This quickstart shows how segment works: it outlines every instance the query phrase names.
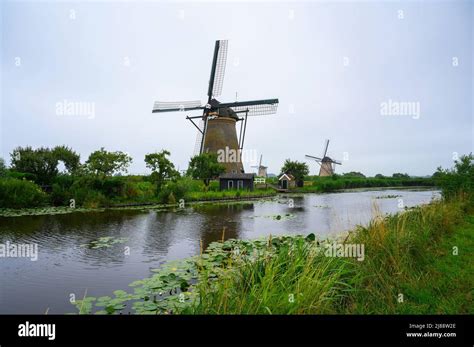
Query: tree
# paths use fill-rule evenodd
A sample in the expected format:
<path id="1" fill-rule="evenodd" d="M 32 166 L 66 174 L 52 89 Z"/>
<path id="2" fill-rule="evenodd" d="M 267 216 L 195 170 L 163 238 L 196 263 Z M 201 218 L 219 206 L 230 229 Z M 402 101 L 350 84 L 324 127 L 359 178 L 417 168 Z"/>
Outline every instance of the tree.
<path id="1" fill-rule="evenodd" d="M 443 196 L 447 198 L 455 197 L 458 194 L 467 194 L 473 202 L 474 198 L 474 156 L 471 152 L 469 155 L 464 155 L 459 158 L 459 160 L 455 160 L 455 164 L 453 169 L 449 170 L 443 170 L 440 166 L 433 175 L 436 185 L 442 189 Z"/>
<path id="2" fill-rule="evenodd" d="M 213 153 L 203 153 L 203 154 L 195 156 L 191 159 L 188 167 L 187 174 L 194 179 L 202 179 L 207 188 L 209 184 L 211 179 L 215 178 L 225 171 L 225 167 L 218 162 L 217 158 L 217 154 Z"/>
<path id="3" fill-rule="evenodd" d="M 299 187 L 300 186 L 301 186 L 304 181 L 304 177 L 309 174 L 309 168 L 307 164 L 307 163 L 295 161 L 291 161 L 290 159 L 286 159 L 283 166 L 281 170 L 282 173 L 288 173 L 294 176 Z"/>
<path id="4" fill-rule="evenodd" d="M 352 172 L 344 173 L 343 176 L 348 177 L 356 177 L 365 178 L 366 176 L 360 172 L 358 172 L 350 171 Z"/>
<path id="5" fill-rule="evenodd" d="M 410 176 L 406 173 L 395 173 L 391 176 L 394 178 L 410 178 Z"/>
<path id="6" fill-rule="evenodd" d="M 11 154 L 11 169 L 18 172 L 25 173 L 29 173 L 34 175 L 34 180 L 39 184 L 46 185 L 50 184 L 52 180 L 58 173 L 58 160 L 51 149 L 42 147 L 35 150 L 28 146 L 24 148 L 18 146 Z"/>
<path id="7" fill-rule="evenodd" d="M 6 167 L 5 162 L 3 158 L 0 158 L 0 177 L 1 177 L 5 176 L 7 168 L 6 170 Z"/>
<path id="8" fill-rule="evenodd" d="M 120 151 L 112 152 L 107 151 L 102 147 L 100 150 L 92 152 L 89 157 L 85 163 L 86 170 L 91 173 L 100 176 L 110 176 L 114 174 L 125 173 L 127 172 L 128 167 L 132 161 L 132 158 L 127 154 Z"/>
<path id="9" fill-rule="evenodd" d="M 384 175 L 380 174 L 376 174 L 374 177 L 379 179 L 383 179 L 386 178 Z"/>
<path id="10" fill-rule="evenodd" d="M 67 172 L 71 174 L 77 172 L 80 166 L 80 155 L 68 147 L 63 145 L 64 146 L 57 146 L 53 149 L 53 153 L 57 160 L 63 162 Z"/>
<path id="11" fill-rule="evenodd" d="M 174 164 L 166 157 L 170 155 L 170 152 L 166 150 L 162 150 L 161 152 L 156 153 L 152 153 L 145 155 L 145 162 L 147 167 L 153 171 L 151 176 L 153 180 L 157 185 L 158 189 L 160 189 L 165 179 L 172 179 L 178 177 L 179 175 L 178 171 L 175 168 Z"/>
<path id="12" fill-rule="evenodd" d="M 28 146 L 26 147 L 17 147 L 11 154 L 11 170 L 19 172 L 32 174 L 36 183 L 44 185 L 49 185 L 58 174 L 58 166 L 59 160 L 63 162 L 68 173 L 72 173 L 80 167 L 80 156 L 71 149 L 65 146 L 57 146 L 52 149 L 44 147 L 36 149 Z"/>

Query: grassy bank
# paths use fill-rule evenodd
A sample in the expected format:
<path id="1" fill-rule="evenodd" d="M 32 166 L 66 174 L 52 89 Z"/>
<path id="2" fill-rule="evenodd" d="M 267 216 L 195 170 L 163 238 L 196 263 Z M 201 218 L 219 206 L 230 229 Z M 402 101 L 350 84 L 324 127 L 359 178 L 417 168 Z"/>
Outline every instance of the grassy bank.
<path id="1" fill-rule="evenodd" d="M 473 259 L 468 255 L 474 244 L 474 215 L 463 202 L 437 202 L 430 205 L 385 218 L 377 218 L 366 227 L 360 227 L 347 235 L 340 243 L 346 245 L 364 245 L 365 255 L 362 261 L 352 258 L 327 256 L 325 242 L 299 241 L 281 245 L 272 241 L 256 260 L 233 258 L 230 265 L 218 276 L 218 280 L 201 280 L 197 288 L 199 299 L 190 309 L 192 313 L 219 314 L 320 314 L 326 313 L 375 314 L 412 313 L 416 314 L 457 313 L 473 313 L 472 292 L 473 285 L 472 276 L 468 274 L 474 267 Z M 453 255 L 453 246 L 458 247 L 459 255 Z"/>
<path id="2" fill-rule="evenodd" d="M 208 187 L 202 182 L 185 176 L 173 181 L 168 181 L 159 187 L 151 181 L 149 176 L 128 176 L 104 177 L 82 176 L 78 177 L 63 175 L 55 178 L 51 186 L 42 188 L 33 182 L 24 179 L 10 178 L 0 178 L 0 216 L 8 216 L 68 213 L 88 210 L 129 206 L 152 205 L 176 205 L 182 199 L 187 202 L 229 200 L 233 199 L 238 200 L 276 195 L 276 191 L 272 189 L 257 189 L 253 191 L 241 190 L 233 190 L 219 191 L 218 182 L 213 180 Z"/>
<path id="3" fill-rule="evenodd" d="M 472 204 L 462 198 L 449 201 L 440 201 L 391 216 L 375 218 L 367 227 L 359 227 L 336 241 L 345 245 L 364 245 L 365 253 L 362 260 L 350 257 L 328 256 L 327 249 L 335 240 L 319 240 L 313 236 L 288 236 L 256 240 L 230 240 L 211 244 L 207 250 L 198 256 L 169 264 L 157 270 L 152 277 L 131 283 L 134 292 L 116 291 L 114 295 L 98 298 L 89 297 L 75 303 L 80 312 L 157 314 L 163 313 L 216 314 L 315 314 L 332 313 L 336 314 L 443 313 L 473 313 L 472 290 L 473 284 L 470 272 L 474 264 L 469 252 L 474 247 L 474 214 Z M 456 246 L 458 255 L 452 254 Z"/>

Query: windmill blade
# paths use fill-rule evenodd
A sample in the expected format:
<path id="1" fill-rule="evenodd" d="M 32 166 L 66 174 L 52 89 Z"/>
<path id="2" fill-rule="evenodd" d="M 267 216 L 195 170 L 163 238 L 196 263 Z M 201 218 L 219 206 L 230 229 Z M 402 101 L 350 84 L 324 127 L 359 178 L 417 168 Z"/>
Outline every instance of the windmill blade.
<path id="1" fill-rule="evenodd" d="M 208 93 L 209 101 L 214 97 L 221 95 L 222 90 L 226 64 L 228 47 L 228 40 L 218 40 L 215 44 L 215 48 L 214 53 L 209 84 Z"/>
<path id="2" fill-rule="evenodd" d="M 314 156 L 309 155 L 305 155 L 306 158 L 313 159 L 317 161 L 322 161 L 322 159 Z"/>
<path id="3" fill-rule="evenodd" d="M 197 131 L 195 145 L 193 153 L 193 156 L 199 155 L 201 150 L 202 141 L 204 140 L 204 136 L 203 132 L 204 128 L 204 120 L 202 119 L 200 119 L 198 126 L 198 127 L 200 130 L 201 131 Z"/>
<path id="4" fill-rule="evenodd" d="M 325 148 L 323 156 L 323 158 L 326 157 L 327 152 L 329 143 L 329 139 L 327 139 L 325 144 Z"/>
<path id="5" fill-rule="evenodd" d="M 261 167 L 262 163 L 262 161 L 263 153 L 260 158 L 259 167 Z"/>
<path id="6" fill-rule="evenodd" d="M 276 113 L 278 105 L 278 99 L 267 99 L 265 100 L 260 100 L 239 102 L 229 103 L 221 103 L 218 107 L 227 107 L 231 108 L 235 112 L 244 114 L 248 111 L 247 116 L 254 116 L 267 115 Z"/>
<path id="7" fill-rule="evenodd" d="M 201 101 L 198 100 L 194 101 L 185 101 L 169 102 L 165 102 L 155 101 L 153 108 L 152 113 L 165 112 L 170 112 L 185 111 L 202 109 L 206 108 L 201 104 Z"/>
<path id="8" fill-rule="evenodd" d="M 331 161 L 333 164 L 342 165 L 342 162 L 336 160 L 332 160 L 331 158 Z"/>

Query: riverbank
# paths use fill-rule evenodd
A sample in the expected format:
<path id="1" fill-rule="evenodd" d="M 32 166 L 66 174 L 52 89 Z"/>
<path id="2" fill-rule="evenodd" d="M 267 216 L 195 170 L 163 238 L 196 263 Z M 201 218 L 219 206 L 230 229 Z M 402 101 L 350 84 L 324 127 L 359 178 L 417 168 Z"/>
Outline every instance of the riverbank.
<path id="1" fill-rule="evenodd" d="M 283 236 L 250 241 L 246 240 L 231 240 L 213 243 L 198 256 L 169 264 L 157 270 L 155 275 L 131 284 L 133 292 L 115 291 L 113 297 L 89 298 L 75 303 L 81 312 L 154 314 L 165 313 L 216 314 L 321 314 L 325 313 L 362 314 L 452 314 L 473 313 L 472 292 L 472 277 L 469 272 L 473 267 L 473 260 L 468 251 L 474 247 L 474 207 L 465 201 L 456 200 L 451 202 L 439 201 L 388 217 L 378 217 L 365 227 L 360 227 L 336 240 L 317 239 L 313 234 L 306 236 Z M 357 246 L 365 252 L 355 257 L 328 256 L 328 250 L 335 245 Z"/>
<path id="2" fill-rule="evenodd" d="M 155 202 L 146 202 L 144 203 L 127 203 L 117 204 L 105 207 L 95 207 L 91 208 L 81 207 L 74 207 L 52 206 L 32 208 L 13 209 L 5 208 L 0 208 L 0 217 L 13 217 L 32 216 L 53 215 L 77 213 L 102 212 L 109 210 L 139 210 L 143 211 L 154 210 L 161 210 L 166 211 L 172 209 L 180 208 L 180 202 L 172 204 L 159 204 Z M 272 190 L 246 192 L 236 196 L 230 192 L 223 192 L 224 194 L 218 195 L 214 194 L 207 197 L 198 198 L 198 196 L 184 202 L 184 207 L 188 205 L 193 205 L 215 203 L 241 203 L 254 200 L 271 198 L 276 196 L 277 192 Z"/>

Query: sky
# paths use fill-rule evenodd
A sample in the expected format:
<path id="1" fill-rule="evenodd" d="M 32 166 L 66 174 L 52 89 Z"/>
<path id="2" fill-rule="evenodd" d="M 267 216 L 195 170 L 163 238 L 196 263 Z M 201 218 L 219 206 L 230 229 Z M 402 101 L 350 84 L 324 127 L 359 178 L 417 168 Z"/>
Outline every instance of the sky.
<path id="1" fill-rule="evenodd" d="M 129 173 L 146 174 L 144 154 L 166 149 L 171 152 L 171 159 L 179 169 L 185 169 L 194 151 L 197 130 L 184 118 L 200 112 L 151 114 L 154 101 L 199 100 L 205 102 L 215 40 L 229 39 L 227 63 L 221 102 L 276 98 L 280 101 L 277 114 L 249 118 L 245 140 L 245 170 L 250 173 L 261 155 L 269 173 L 278 174 L 285 159 L 307 161 L 312 175 L 320 169 L 315 162 L 305 159 L 305 154 L 321 157 L 325 139 L 330 139 L 328 156 L 342 162 L 335 172 L 360 171 L 367 175 L 403 172 L 419 176 L 432 174 L 438 166 L 451 167 L 456 157 L 473 151 L 473 29 L 474 1 L 337 2 L 313 1 L 295 2 L 267 1 L 263 2 L 181 1 L 154 2 L 102 1 L 5 1 L 0 4 L 1 17 L 0 154 L 9 164 L 11 151 L 17 146 L 50 147 L 67 144 L 80 154 L 83 163 L 91 152 L 103 147 L 111 151 L 124 151 L 134 158 Z M 67 104 L 76 106 L 63 112 Z"/>

